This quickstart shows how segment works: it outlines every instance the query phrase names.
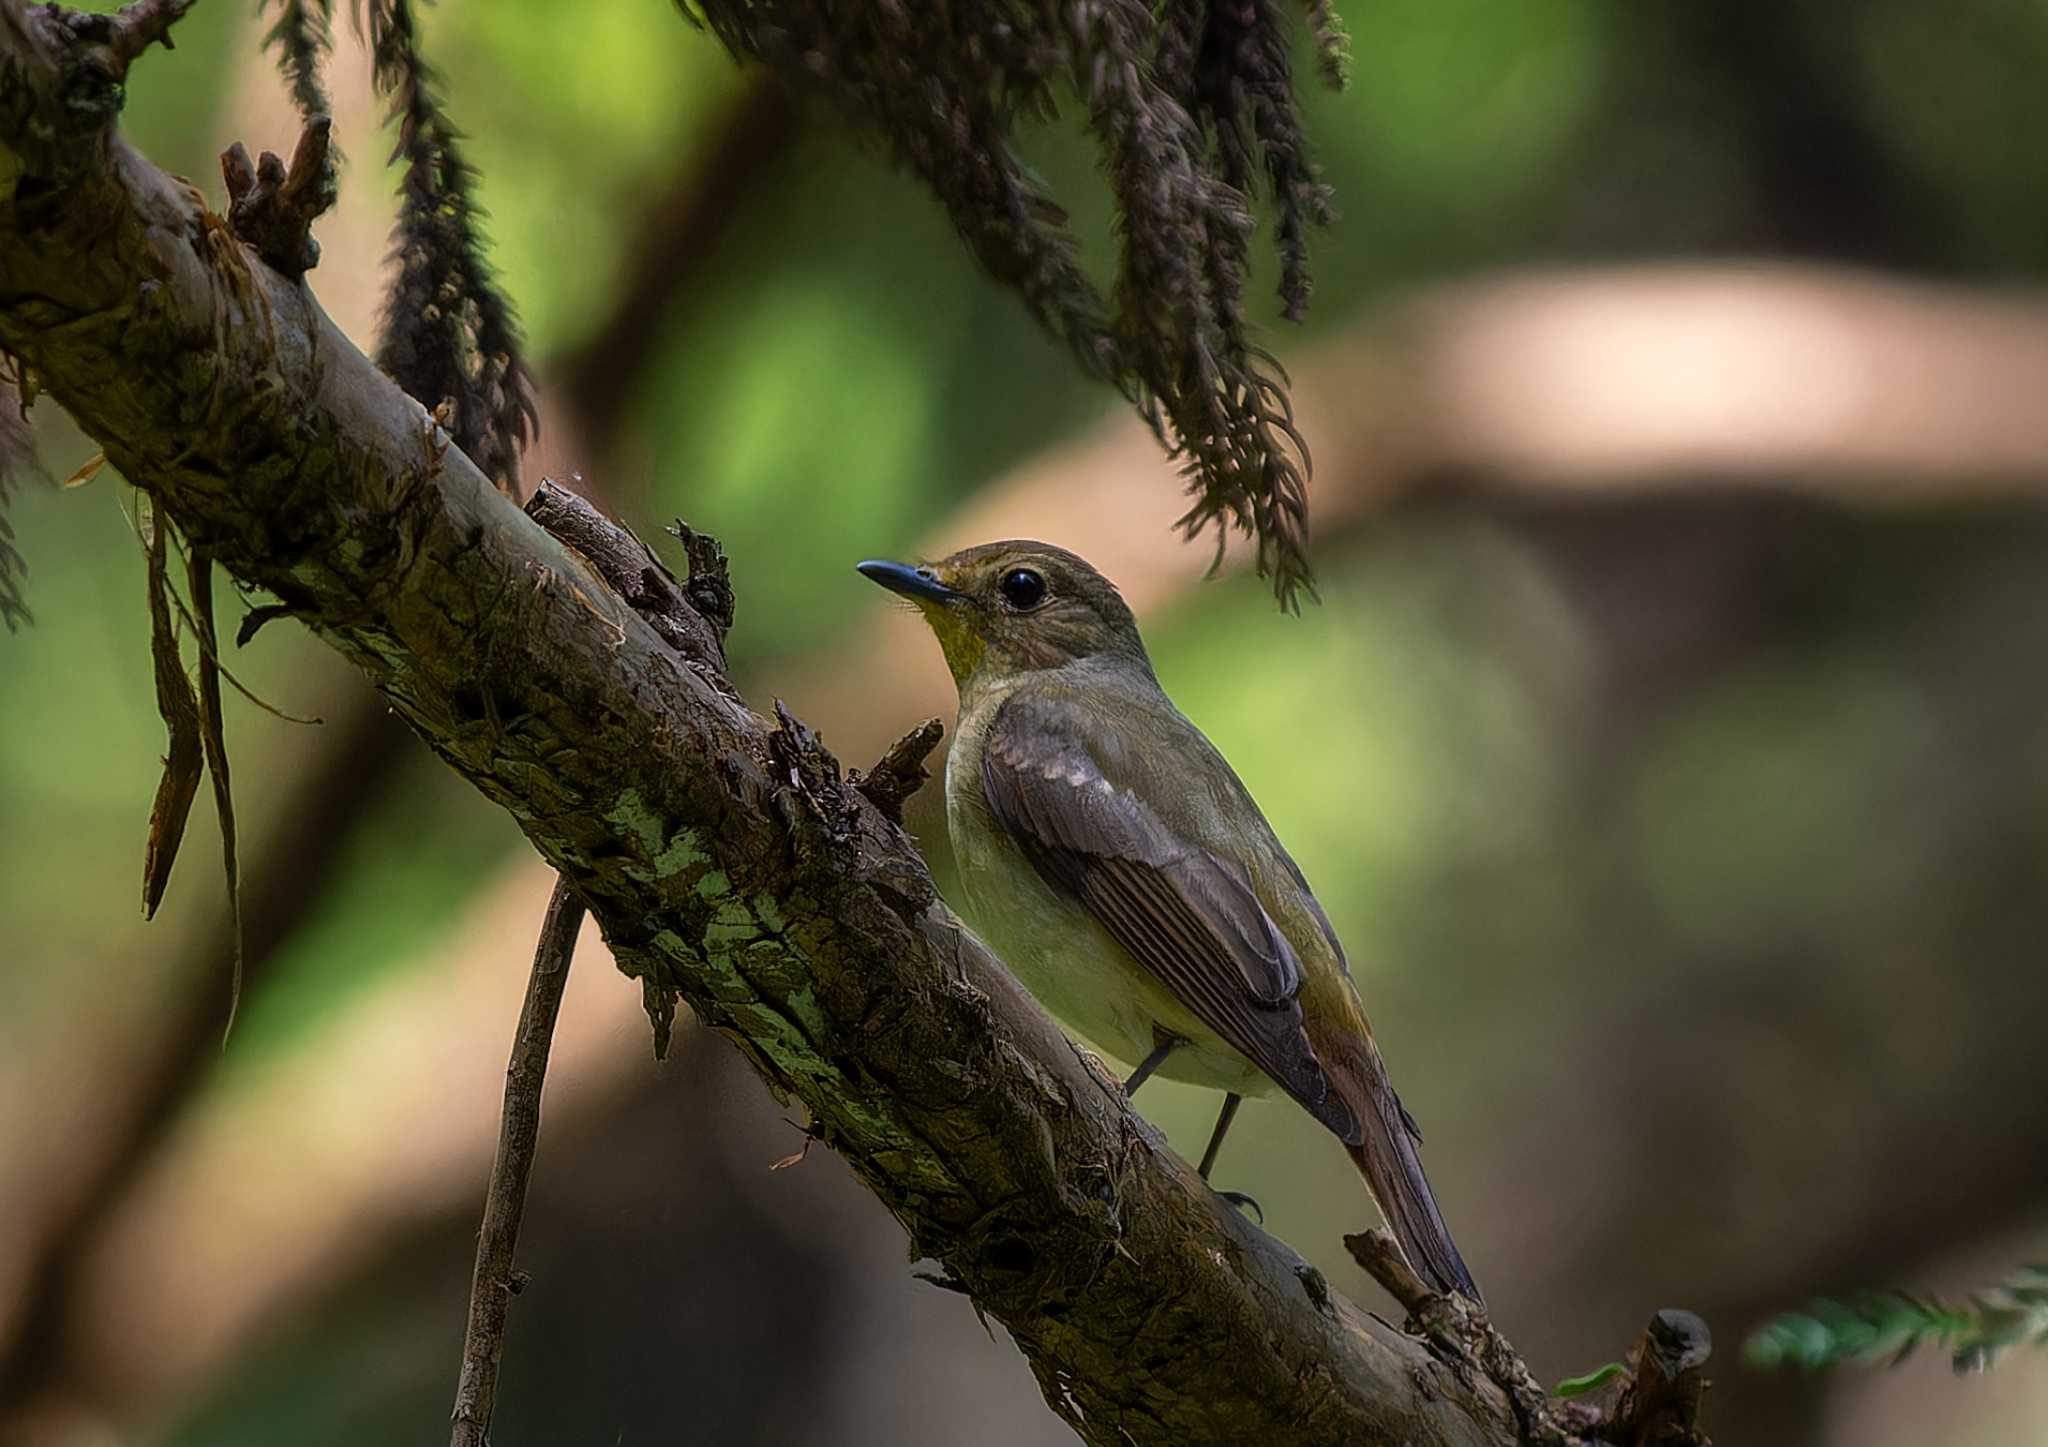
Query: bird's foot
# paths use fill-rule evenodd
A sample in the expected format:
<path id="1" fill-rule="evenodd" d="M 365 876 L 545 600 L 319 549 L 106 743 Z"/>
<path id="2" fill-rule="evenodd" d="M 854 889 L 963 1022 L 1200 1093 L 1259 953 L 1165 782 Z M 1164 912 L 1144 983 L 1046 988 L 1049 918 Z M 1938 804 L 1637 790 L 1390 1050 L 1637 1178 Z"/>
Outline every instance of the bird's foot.
<path id="1" fill-rule="evenodd" d="M 1219 1197 L 1238 1209 L 1252 1216 L 1257 1224 L 1263 1228 L 1264 1222 L 1263 1211 L 1258 1202 L 1249 1194 L 1237 1191 L 1222 1190 L 1215 1192 Z"/>

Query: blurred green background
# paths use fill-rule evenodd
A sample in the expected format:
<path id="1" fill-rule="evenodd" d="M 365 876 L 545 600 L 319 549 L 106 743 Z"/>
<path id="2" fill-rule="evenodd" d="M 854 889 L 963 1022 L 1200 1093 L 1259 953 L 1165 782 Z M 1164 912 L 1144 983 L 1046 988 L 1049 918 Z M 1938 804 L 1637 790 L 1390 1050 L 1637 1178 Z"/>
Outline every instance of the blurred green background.
<path id="1" fill-rule="evenodd" d="M 970 541 L 989 519 L 1128 564 L 1161 679 L 1244 774 L 1343 933 L 1397 1082 L 1427 1130 L 1429 1168 L 1500 1323 L 1548 1380 L 1617 1356 L 1658 1306 L 1697 1308 L 1718 1334 L 1708 1427 L 1722 1443 L 2048 1444 L 2048 1360 L 2022 1353 L 1990 1378 L 1957 1381 L 1931 1356 L 1892 1372 L 1804 1378 L 1744 1367 L 1741 1336 L 1809 1295 L 1883 1283 L 1958 1292 L 2033 1257 L 2048 1229 L 2048 1097 L 2039 1086 L 2048 888 L 2048 455 L 2037 393 L 1956 383 L 2048 367 L 2048 197 L 2048 7 L 1896 0 L 1432 0 L 1350 4 L 1353 85 L 1306 101 L 1343 219 L 1321 242 L 1314 320 L 1266 337 L 1299 377 L 1317 476 L 1322 604 L 1288 619 L 1241 569 L 1203 583 L 1208 548 L 1172 549 L 1170 468 L 1130 442 L 1131 421 L 971 265 L 937 206 L 835 117 L 734 66 L 662 0 L 591 7 L 443 0 L 425 22 L 542 378 L 544 435 L 528 472 L 573 473 L 645 534 L 678 513 L 725 542 L 741 597 L 732 660 L 757 704 L 780 695 L 856 762 L 943 701 L 929 644 L 849 571 L 853 559 Z M 37 621 L 0 651 L 0 1439 L 73 1444 L 431 1443 L 443 1440 L 502 1061 L 547 883 L 511 825 L 435 763 L 336 659 L 286 622 L 230 660 L 250 688 L 317 727 L 230 704 L 253 962 L 239 1025 L 220 1050 L 227 976 L 216 838 L 202 804 L 159 920 L 136 917 L 142 827 L 159 763 L 139 556 L 112 473 L 75 492 L 31 486 L 12 506 Z M 588 942 L 565 1013 L 494 1437 L 500 1443 L 1040 1444 L 1068 1440 L 1005 1338 L 910 1273 L 900 1231 L 826 1151 L 771 1173 L 799 1136 L 725 1043 L 688 1030 L 656 1067 L 632 989 Z M 1570 406 L 1541 406 L 1544 447 L 1514 445 L 1517 398 L 1613 399 L 1630 374 L 1561 372 L 1532 333 L 1468 377 L 1500 278 L 1572 278 L 1553 329 L 1593 336 L 1669 265 L 1712 281 L 1730 334 L 1677 396 L 1737 399 L 1704 425 L 1715 446 L 1627 452 Z M 208 2 L 136 68 L 126 129 L 147 155 L 218 196 L 214 155 L 233 138 L 287 152 L 296 126 L 246 10 Z M 1337 1283 L 1384 1309 L 1338 1243 L 1370 1213 L 1344 1156 L 1298 1111 L 1254 1102 L 1217 1172 Z M 366 350 L 372 347 L 392 187 L 361 51 L 343 25 L 332 78 L 350 177 L 310 284 Z M 1085 138 L 1068 121 L 1026 143 L 1106 267 L 1111 217 Z M 1886 405 L 1833 405 L 1840 374 L 1799 362 L 1767 389 L 1789 277 L 1837 330 L 1816 354 Z M 1214 1100 L 1155 1084 L 1144 1108 L 1185 1151 L 1200 1148 Z M 92 451 L 46 402 L 34 419 L 53 475 Z M 1676 309 L 1636 355 L 1651 373 L 1700 345 Z M 911 820 L 945 879 L 944 825 L 929 790 Z"/>

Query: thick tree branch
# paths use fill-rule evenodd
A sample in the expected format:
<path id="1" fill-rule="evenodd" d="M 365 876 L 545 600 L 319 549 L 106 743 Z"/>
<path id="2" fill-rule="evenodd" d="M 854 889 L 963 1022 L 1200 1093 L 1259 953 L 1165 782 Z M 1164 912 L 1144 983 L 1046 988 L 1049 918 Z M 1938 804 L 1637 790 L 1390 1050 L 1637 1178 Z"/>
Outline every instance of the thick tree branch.
<path id="1" fill-rule="evenodd" d="M 247 583 L 269 589 L 362 670 L 431 748 L 513 816 L 597 918 L 623 970 L 683 998 L 743 1050 L 773 1087 L 797 1097 L 913 1238 L 1016 1336 L 1053 1406 L 1091 1442 L 1508 1442 L 1517 1430 L 1505 1400 L 1330 1294 L 1312 1269 L 1218 1202 L 942 907 L 910 839 L 840 777 L 835 761 L 785 710 L 774 724 L 737 702 L 711 659 L 679 652 L 576 555 L 517 512 L 433 422 L 334 329 L 306 289 L 255 258 L 190 187 L 160 173 L 109 132 L 106 113 L 68 104 L 76 39 L 59 14 L 0 2 L 0 344 L 22 356 L 132 482 L 150 492 L 192 541 Z"/>

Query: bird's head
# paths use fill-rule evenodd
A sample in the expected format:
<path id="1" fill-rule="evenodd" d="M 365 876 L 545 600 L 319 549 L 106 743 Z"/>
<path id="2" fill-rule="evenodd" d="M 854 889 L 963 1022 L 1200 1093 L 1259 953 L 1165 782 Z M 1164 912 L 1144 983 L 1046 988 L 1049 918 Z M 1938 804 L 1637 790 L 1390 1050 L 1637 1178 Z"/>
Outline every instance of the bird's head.
<path id="1" fill-rule="evenodd" d="M 932 628 L 960 688 L 1099 656 L 1136 663 L 1150 673 L 1133 615 L 1112 583 L 1076 554 L 1041 542 L 1012 540 L 974 546 L 932 563 L 917 565 L 888 561 L 866 561 L 857 566 L 863 575 L 916 604 Z"/>

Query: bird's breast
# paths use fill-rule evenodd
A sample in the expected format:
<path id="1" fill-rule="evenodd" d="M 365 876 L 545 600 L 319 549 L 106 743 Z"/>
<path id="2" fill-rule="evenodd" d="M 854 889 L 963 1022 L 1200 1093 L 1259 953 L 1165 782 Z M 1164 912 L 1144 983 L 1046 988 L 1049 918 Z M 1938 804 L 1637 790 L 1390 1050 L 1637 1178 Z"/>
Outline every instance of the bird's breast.
<path id="1" fill-rule="evenodd" d="M 1246 1095 L 1270 1094 L 1272 1083 L 1248 1059 L 1209 1029 L 1121 946 L 1081 903 L 1053 889 L 992 816 L 982 790 L 981 759 L 984 731 L 971 714 L 962 718 L 948 754 L 945 783 L 949 829 L 963 898 L 958 902 L 971 925 L 1050 1014 L 1100 1051 L 1132 1066 L 1151 1053 L 1159 1030 L 1186 1041 L 1159 1069 L 1160 1076 Z"/>

